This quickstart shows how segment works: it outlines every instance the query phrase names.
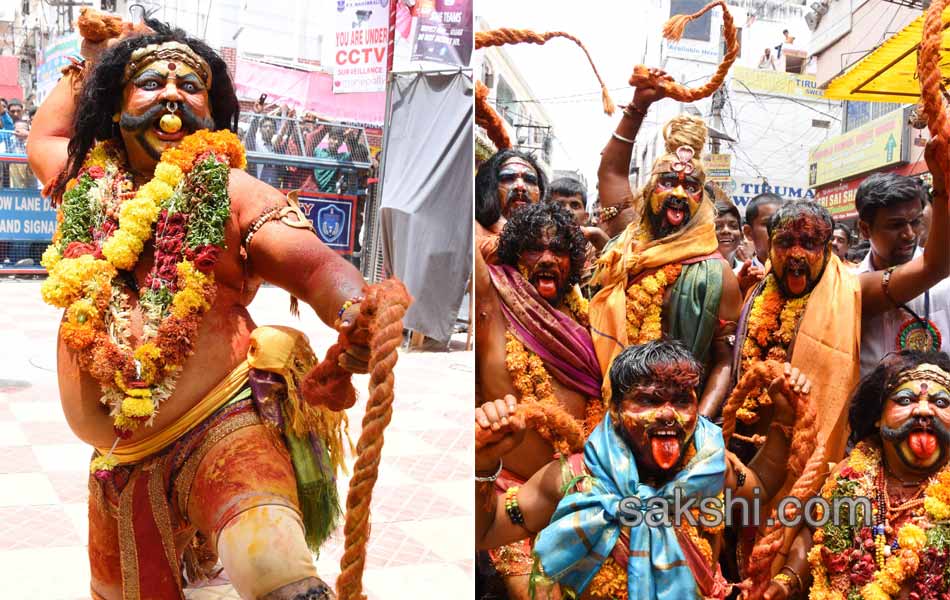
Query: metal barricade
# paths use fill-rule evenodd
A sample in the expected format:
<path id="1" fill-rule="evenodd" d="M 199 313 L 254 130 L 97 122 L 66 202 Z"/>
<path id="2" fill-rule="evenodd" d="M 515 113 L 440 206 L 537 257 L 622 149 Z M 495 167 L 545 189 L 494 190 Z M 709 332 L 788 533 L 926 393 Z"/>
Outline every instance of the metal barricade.
<path id="1" fill-rule="evenodd" d="M 30 169 L 25 153 L 0 153 L 0 275 L 38 275 L 46 272 L 40 265 L 40 258 L 51 240 L 56 227 L 56 213 L 49 200 L 42 197 L 39 182 Z"/>

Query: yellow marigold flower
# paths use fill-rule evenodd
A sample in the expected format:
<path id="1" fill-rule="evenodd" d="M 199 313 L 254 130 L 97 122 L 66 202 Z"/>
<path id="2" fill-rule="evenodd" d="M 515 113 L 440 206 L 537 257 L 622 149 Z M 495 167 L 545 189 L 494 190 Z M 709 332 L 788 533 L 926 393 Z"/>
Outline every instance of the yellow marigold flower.
<path id="1" fill-rule="evenodd" d="M 856 447 L 849 456 L 848 461 L 848 465 L 855 471 L 863 474 L 871 465 L 871 460 L 863 451 L 860 447 Z"/>
<path id="2" fill-rule="evenodd" d="M 106 241 L 102 248 L 103 254 L 110 263 L 119 269 L 128 270 L 134 267 L 144 246 L 143 242 L 126 231 L 121 229 L 116 231 L 110 239 Z"/>
<path id="3" fill-rule="evenodd" d="M 668 283 L 666 272 L 662 270 L 660 270 L 653 276 L 657 282 L 661 286 L 666 286 Z"/>
<path id="4" fill-rule="evenodd" d="M 921 551 L 926 544 L 927 540 L 926 533 L 918 526 L 909 522 L 898 531 L 898 543 L 901 548 L 908 549 L 915 551 Z"/>
<path id="5" fill-rule="evenodd" d="M 885 566 L 885 571 L 878 571 L 876 582 L 880 587 L 883 592 L 889 596 L 897 593 L 900 589 L 900 579 L 896 577 L 888 570 L 887 566 Z"/>
<path id="6" fill-rule="evenodd" d="M 156 204 L 160 204 L 171 196 L 174 190 L 172 188 L 168 183 L 157 178 L 150 181 L 141 187 L 138 194 L 147 194 L 152 198 Z"/>
<path id="7" fill-rule="evenodd" d="M 61 308 L 67 308 L 81 296 L 85 285 L 95 280 L 97 272 L 107 269 L 112 269 L 103 261 L 98 261 L 90 255 L 84 255 L 74 259 L 61 259 L 51 270 L 48 277 L 41 287 L 41 294 L 45 302 Z"/>
<path id="8" fill-rule="evenodd" d="M 105 167 L 109 159 L 105 144 L 106 143 L 100 142 L 93 147 L 84 163 L 83 167 L 90 167 L 94 166 Z"/>
<path id="9" fill-rule="evenodd" d="M 163 182 L 172 188 L 176 187 L 183 177 L 183 172 L 179 166 L 171 163 L 161 162 L 156 167 L 154 174 L 155 178 L 160 181 Z"/>
<path id="10" fill-rule="evenodd" d="M 890 596 L 876 581 L 867 584 L 861 588 L 861 596 L 863 600 L 890 600 Z"/>
<path id="11" fill-rule="evenodd" d="M 892 554 L 885 562 L 884 571 L 893 581 L 897 583 L 899 589 L 899 584 L 905 577 L 903 569 L 899 555 Z"/>
<path id="12" fill-rule="evenodd" d="M 130 418 L 142 418 L 151 417 L 155 411 L 155 407 L 153 402 L 150 397 L 138 397 L 129 395 L 122 401 L 121 410 L 123 414 Z M 128 390 L 127 393 L 137 390 Z"/>
<path id="13" fill-rule="evenodd" d="M 924 505 L 926 512 L 936 521 L 945 521 L 950 519 L 950 506 L 938 499 L 925 494 Z"/>
<path id="14" fill-rule="evenodd" d="M 138 420 L 131 419 L 120 412 L 114 417 L 113 424 L 115 428 L 128 431 L 133 431 L 139 427 L 140 423 Z"/>
<path id="15" fill-rule="evenodd" d="M 158 372 L 159 367 L 158 362 L 161 356 L 161 350 L 151 342 L 142 345 L 135 350 L 133 354 L 134 358 L 139 361 L 141 368 L 141 380 L 150 385 L 153 383 Z"/>
<path id="16" fill-rule="evenodd" d="M 152 227 L 159 213 L 158 205 L 147 200 L 136 198 L 123 204 L 120 210 L 119 223 L 120 229 L 143 241 L 149 239 L 152 235 Z"/>
<path id="17" fill-rule="evenodd" d="M 172 306 L 172 313 L 177 317 L 182 318 L 192 313 L 195 313 L 208 306 L 204 298 L 201 293 L 189 288 L 178 291 L 173 297 Z"/>
<path id="18" fill-rule="evenodd" d="M 95 473 L 100 470 L 105 471 L 111 471 L 114 467 L 118 465 L 118 459 L 110 453 L 110 454 L 104 456 L 100 456 L 92 460 L 90 464 L 90 473 Z"/>
<path id="19" fill-rule="evenodd" d="M 67 311 L 67 317 L 71 323 L 84 324 L 95 320 L 99 314 L 92 300 L 86 298 L 82 298 L 71 304 Z"/>
<path id="20" fill-rule="evenodd" d="M 41 258 L 41 265 L 49 271 L 63 258 L 56 246 L 51 244 L 44 252 Z"/>
<path id="21" fill-rule="evenodd" d="M 641 286 L 648 294 L 653 295 L 657 293 L 659 289 L 659 285 L 655 278 L 651 276 L 642 279 Z"/>

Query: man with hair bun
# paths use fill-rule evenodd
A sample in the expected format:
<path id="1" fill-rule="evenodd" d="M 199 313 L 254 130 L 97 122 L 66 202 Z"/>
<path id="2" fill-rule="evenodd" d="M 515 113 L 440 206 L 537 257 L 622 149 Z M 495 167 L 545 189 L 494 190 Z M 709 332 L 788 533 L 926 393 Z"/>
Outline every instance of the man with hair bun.
<path id="1" fill-rule="evenodd" d="M 633 100 L 624 110 L 620 124 L 604 149 L 598 175 L 603 217 L 611 234 L 610 223 L 619 213 L 631 210 L 638 213 L 620 235 L 609 243 L 602 254 L 591 285 L 601 287 L 591 301 L 591 329 L 602 370 L 606 375 L 612 360 L 627 346 L 659 339 L 663 334 L 682 341 L 704 366 L 706 375 L 700 400 L 700 413 L 710 416 L 722 402 L 730 386 L 733 336 L 741 302 L 737 280 L 727 261 L 718 252 L 713 202 L 704 195 L 705 172 L 700 158 L 706 141 L 707 129 L 702 119 L 680 114 L 662 128 L 667 152 L 657 159 L 636 203 L 627 176 L 634 141 L 650 104 L 666 96 L 661 84 L 671 79 L 660 70 L 651 70 L 651 83 L 637 87 Z"/>

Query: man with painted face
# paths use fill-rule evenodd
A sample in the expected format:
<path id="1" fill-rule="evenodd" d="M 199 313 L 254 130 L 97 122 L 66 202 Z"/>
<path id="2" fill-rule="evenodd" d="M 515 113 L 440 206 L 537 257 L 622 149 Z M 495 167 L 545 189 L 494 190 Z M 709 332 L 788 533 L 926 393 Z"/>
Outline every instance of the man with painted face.
<path id="1" fill-rule="evenodd" d="M 903 350 L 888 356 L 864 377 L 854 393 L 849 412 L 851 453 L 825 479 L 820 493 L 827 503 L 856 501 L 871 509 L 864 519 L 856 517 L 843 527 L 830 522 L 812 531 L 805 527 L 796 539 L 782 570 L 791 576 L 784 582 L 772 582 L 771 598 L 784 599 L 811 579 L 811 597 L 911 598 L 941 598 L 947 595 L 950 579 L 946 575 L 947 555 L 942 541 L 950 534 L 950 472 L 947 467 L 950 456 L 950 358 L 944 353 Z"/>
<path id="2" fill-rule="evenodd" d="M 859 214 L 859 226 L 863 236 L 870 241 L 870 251 L 858 267 L 858 272 L 886 271 L 925 255 L 928 250 L 919 247 L 919 239 L 922 232 L 923 212 L 928 203 L 926 191 L 916 178 L 890 174 L 876 174 L 867 178 L 856 191 L 855 203 Z M 861 360 L 861 374 L 869 373 L 887 353 L 902 349 L 950 351 L 950 280 L 944 278 L 916 297 L 901 304 L 896 303 L 883 313 L 865 316 L 862 321 Z M 936 221 L 936 205 L 939 201 L 935 199 L 932 219 Z M 934 175 L 935 186 L 939 181 Z"/>
<path id="3" fill-rule="evenodd" d="M 611 361 L 627 346 L 657 339 L 664 334 L 684 342 L 707 368 L 700 403 L 702 414 L 712 415 L 724 399 L 731 383 L 732 341 L 742 299 L 737 280 L 728 262 L 718 252 L 713 202 L 704 195 L 705 172 L 700 157 L 706 141 L 707 128 L 701 119 L 683 114 L 673 118 L 663 129 L 666 152 L 654 162 L 651 174 L 635 205 L 628 177 L 633 141 L 651 104 L 664 96 L 658 86 L 637 87 L 632 103 L 624 109 L 624 117 L 603 152 L 598 174 L 600 197 L 608 223 L 634 207 L 640 214 L 604 249 L 591 285 L 601 288 L 591 300 L 591 330 L 603 374 L 607 374 Z M 653 71 L 656 77 L 669 79 L 660 71 Z"/>
<path id="4" fill-rule="evenodd" d="M 520 207 L 538 202 L 546 197 L 547 181 L 544 173 L 532 155 L 518 150 L 506 149 L 498 152 L 480 165 L 476 174 L 475 187 L 475 223 L 476 245 L 478 250 L 489 264 L 495 264 L 497 260 L 498 237 L 508 218 Z"/>
<path id="5" fill-rule="evenodd" d="M 514 211 L 501 233 L 498 251 L 499 265 L 487 265 L 483 257 L 476 252 L 476 398 L 499 398 L 510 394 L 519 397 L 523 405 L 546 415 L 549 425 L 530 431 L 521 444 L 510 448 L 505 457 L 506 467 L 496 481 L 499 493 L 528 479 L 557 452 L 568 454 L 578 451 L 603 414 L 600 397 L 601 375 L 588 330 L 586 303 L 577 286 L 585 258 L 585 240 L 571 213 L 555 203 L 536 203 Z M 511 598 L 527 598 L 528 578 L 533 563 L 527 538 L 490 553 L 496 569 L 503 576 Z"/>
<path id="6" fill-rule="evenodd" d="M 848 425 L 847 414 L 848 399 L 860 376 L 862 321 L 922 293 L 950 273 L 950 258 L 947 251 L 948 212 L 945 192 L 940 190 L 934 203 L 934 227 L 925 254 L 889 271 L 854 274 L 832 251 L 833 222 L 828 211 L 816 203 L 803 201 L 784 204 L 770 219 L 768 230 L 770 238 L 769 260 L 771 267 L 762 281 L 747 296 L 739 323 L 734 370 L 737 382 L 755 363 L 768 359 L 786 361 L 809 374 L 816 391 L 819 438 L 824 444 L 824 464 L 838 461 L 844 456 Z M 744 460 L 749 460 L 755 452 L 755 436 L 764 434 L 771 420 L 770 407 L 753 399 L 739 410 L 734 450 Z M 925 155 L 929 166 L 936 171 L 934 181 L 943 181 L 934 157 L 940 153 L 940 140 L 929 142 Z M 786 531 L 782 555 L 787 552 L 796 532 L 793 527 Z"/>
<path id="7" fill-rule="evenodd" d="M 662 340 L 625 348 L 610 365 L 611 393 L 607 417 L 592 433 L 582 453 L 548 463 L 523 485 L 508 489 L 503 498 L 493 499 L 488 482 L 495 481 L 511 448 L 521 444 L 529 417 L 512 395 L 476 408 L 476 546 L 488 549 L 538 532 L 533 549 L 538 564 L 532 576 L 537 588 L 549 582 L 561 585 L 561 596 L 595 600 L 621 598 L 725 598 L 730 588 L 715 565 L 721 544 L 719 530 L 704 519 L 651 525 L 649 514 L 636 524 L 623 507 L 637 500 L 645 510 L 650 500 L 673 497 L 676 489 L 684 501 L 715 498 L 729 489 L 732 496 L 751 500 L 755 489 L 763 501 L 771 498 L 783 479 L 789 441 L 782 427 L 773 427 L 763 448 L 749 468 L 743 465 L 724 448 L 721 429 L 699 414 L 698 399 L 703 368 L 681 342 Z M 803 374 L 787 365 L 784 373 L 769 385 L 778 423 L 793 424 L 796 412 L 779 390 L 784 377 L 795 392 L 810 393 L 810 384 Z"/>
<path id="8" fill-rule="evenodd" d="M 73 432 L 98 450 L 90 468 L 89 545 L 92 596 L 97 600 L 127 598 L 181 598 L 185 583 L 209 574 L 218 556 L 233 586 L 243 598 L 282 599 L 335 597 L 316 574 L 311 552 L 335 525 L 335 473 L 341 459 L 340 413 L 300 404 L 301 380 L 315 360 L 304 335 L 288 328 L 257 328 L 246 309 L 265 280 L 292 292 L 355 345 L 339 358 L 343 368 L 364 373 L 368 354 L 366 320 L 360 309 L 365 284 L 357 270 L 318 240 L 300 213 L 280 192 L 245 173 L 243 148 L 235 135 L 239 106 L 224 60 L 203 42 L 150 18 L 138 29 L 124 24 L 122 39 L 84 43 L 85 63 L 74 64 L 39 109 L 28 142 L 28 160 L 59 208 L 59 228 L 42 262 L 50 273 L 43 289 L 44 301 L 66 309 L 58 342 L 58 368 L 62 408 Z M 295 432 L 278 416 L 297 410 L 295 419 L 328 418 L 327 427 L 304 426 Z M 79 31 L 96 24 L 83 13 Z"/>

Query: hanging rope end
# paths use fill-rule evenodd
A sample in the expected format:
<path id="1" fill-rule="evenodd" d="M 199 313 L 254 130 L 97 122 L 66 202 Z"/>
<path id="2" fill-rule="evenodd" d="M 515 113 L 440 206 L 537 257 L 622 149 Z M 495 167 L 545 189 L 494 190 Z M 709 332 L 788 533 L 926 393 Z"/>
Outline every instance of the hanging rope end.
<path id="1" fill-rule="evenodd" d="M 683 34 L 686 26 L 693 18 L 689 15 L 673 15 L 664 25 L 662 33 L 664 38 L 670 41 L 676 42 L 681 40 Z"/>
<path id="2" fill-rule="evenodd" d="M 610 96 L 606 86 L 602 85 L 602 103 L 605 114 L 609 115 L 613 115 L 616 110 L 616 106 Z"/>

